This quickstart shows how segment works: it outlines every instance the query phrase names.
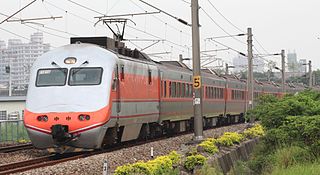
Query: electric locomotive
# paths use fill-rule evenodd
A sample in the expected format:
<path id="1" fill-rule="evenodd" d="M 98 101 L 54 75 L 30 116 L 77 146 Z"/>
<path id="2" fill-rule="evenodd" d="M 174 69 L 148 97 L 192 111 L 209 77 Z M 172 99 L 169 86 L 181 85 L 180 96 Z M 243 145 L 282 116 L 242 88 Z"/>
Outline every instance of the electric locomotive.
<path id="1" fill-rule="evenodd" d="M 46 149 L 50 152 L 61 153 L 99 149 L 106 146 L 131 140 L 153 138 L 161 135 L 187 131 L 193 129 L 193 110 L 192 71 L 181 62 L 156 62 L 152 60 L 145 54 L 137 50 L 131 50 L 125 47 L 123 43 L 106 37 L 71 38 L 71 44 L 55 49 L 44 54 L 36 60 L 32 67 L 27 97 L 24 122 L 31 140 L 34 146 L 41 149 Z M 243 113 L 246 109 L 247 99 L 246 82 L 227 76 L 221 77 L 209 70 L 202 70 L 203 96 L 203 123 L 205 128 L 220 125 L 243 122 Z M 267 86 L 255 82 L 255 97 L 265 93 L 270 93 L 280 97 L 279 87 L 272 85 Z"/>

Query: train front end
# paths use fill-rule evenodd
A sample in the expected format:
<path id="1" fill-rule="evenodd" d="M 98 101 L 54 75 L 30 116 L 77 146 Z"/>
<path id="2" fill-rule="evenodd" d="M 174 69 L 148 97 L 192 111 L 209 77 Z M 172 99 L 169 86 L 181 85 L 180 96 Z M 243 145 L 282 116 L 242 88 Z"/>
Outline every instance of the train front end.
<path id="1" fill-rule="evenodd" d="M 71 44 L 51 51 L 38 58 L 32 67 L 28 92 L 27 97 L 24 122 L 33 145 L 37 148 L 46 149 L 50 152 L 61 153 L 91 150 L 100 148 L 107 128 L 111 112 L 111 91 L 112 75 L 116 62 L 117 56 L 110 52 L 97 46 L 89 44 Z"/>

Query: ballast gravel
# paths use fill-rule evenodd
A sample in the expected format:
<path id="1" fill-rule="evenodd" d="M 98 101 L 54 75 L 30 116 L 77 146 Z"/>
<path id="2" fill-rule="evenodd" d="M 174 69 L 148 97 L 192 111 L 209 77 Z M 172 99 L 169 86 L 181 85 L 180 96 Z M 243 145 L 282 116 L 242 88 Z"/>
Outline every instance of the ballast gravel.
<path id="1" fill-rule="evenodd" d="M 0 166 L 4 164 L 5 164 L 22 161 L 29 160 L 40 157 L 47 155 L 48 155 L 47 152 L 41 150 L 31 149 L 26 149 L 28 150 L 24 150 L 7 153 L 0 153 Z"/>
<path id="2" fill-rule="evenodd" d="M 145 161 L 151 159 L 150 154 L 151 146 L 154 150 L 154 157 L 162 155 L 165 155 L 174 150 L 178 150 L 185 149 L 189 145 L 184 145 L 191 141 L 193 134 L 186 134 L 188 135 L 179 136 L 170 138 L 141 145 L 123 149 L 111 152 L 71 161 L 66 162 L 47 167 L 40 168 L 31 170 L 17 174 L 24 175 L 64 175 L 68 174 L 77 175 L 101 175 L 103 172 L 103 166 L 105 160 L 108 164 L 108 174 L 112 174 L 117 167 L 128 163 L 132 163 L 136 162 L 140 160 Z M 216 137 L 220 136 L 225 132 L 240 132 L 247 128 L 249 124 L 239 124 L 237 125 L 222 127 L 204 131 L 205 137 Z"/>

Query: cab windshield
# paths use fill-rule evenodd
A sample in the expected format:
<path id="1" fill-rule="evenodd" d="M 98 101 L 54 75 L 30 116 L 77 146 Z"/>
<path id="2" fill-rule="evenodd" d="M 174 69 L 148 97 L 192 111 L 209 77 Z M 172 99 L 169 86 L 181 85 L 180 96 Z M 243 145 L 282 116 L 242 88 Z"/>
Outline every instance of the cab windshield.
<path id="1" fill-rule="evenodd" d="M 69 80 L 68 84 L 71 86 L 90 85 L 98 85 L 101 83 L 101 79 L 103 70 L 102 68 L 72 68 L 70 71 Z"/>
<path id="2" fill-rule="evenodd" d="M 52 86 L 64 86 L 66 83 L 67 74 L 68 70 L 65 68 L 55 68 L 53 69 L 39 69 L 37 73 L 36 85 L 37 87 Z"/>

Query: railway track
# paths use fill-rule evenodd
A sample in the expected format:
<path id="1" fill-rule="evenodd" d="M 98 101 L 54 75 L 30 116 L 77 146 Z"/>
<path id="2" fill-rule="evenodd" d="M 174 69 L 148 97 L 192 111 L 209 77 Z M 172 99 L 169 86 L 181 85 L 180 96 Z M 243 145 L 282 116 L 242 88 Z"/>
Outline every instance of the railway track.
<path id="1" fill-rule="evenodd" d="M 87 152 L 68 154 L 61 154 L 46 156 L 30 160 L 1 165 L 0 168 L 0 175 L 16 173 L 38 168 L 55 165 L 56 164 L 69 161 L 83 158 L 91 156 L 110 152 L 130 147 L 137 146 L 148 143 L 153 142 L 172 137 L 177 137 L 183 135 L 192 133 L 191 131 L 187 131 L 185 132 L 184 132 L 172 135 L 165 135 L 161 137 L 148 140 L 131 141 L 129 142 L 118 144 L 103 150 L 100 150 L 91 152 Z M 214 128 L 209 128 L 212 129 L 217 127 L 212 127 Z"/>
<path id="2" fill-rule="evenodd" d="M 26 144 L 24 144 L 11 146 L 3 147 L 0 148 L 0 153 L 6 153 L 13 152 L 21 150 L 32 149 L 34 148 L 32 144 L 30 143 Z"/>
<path id="3" fill-rule="evenodd" d="M 83 158 L 84 156 L 83 154 L 77 155 L 54 155 L 46 156 L 30 160 L 17 162 L 3 165 L 0 166 L 0 175 L 10 174 L 15 173 L 26 171 L 32 169 L 48 166 L 54 165 L 59 163 L 77 159 L 79 158 Z"/>

